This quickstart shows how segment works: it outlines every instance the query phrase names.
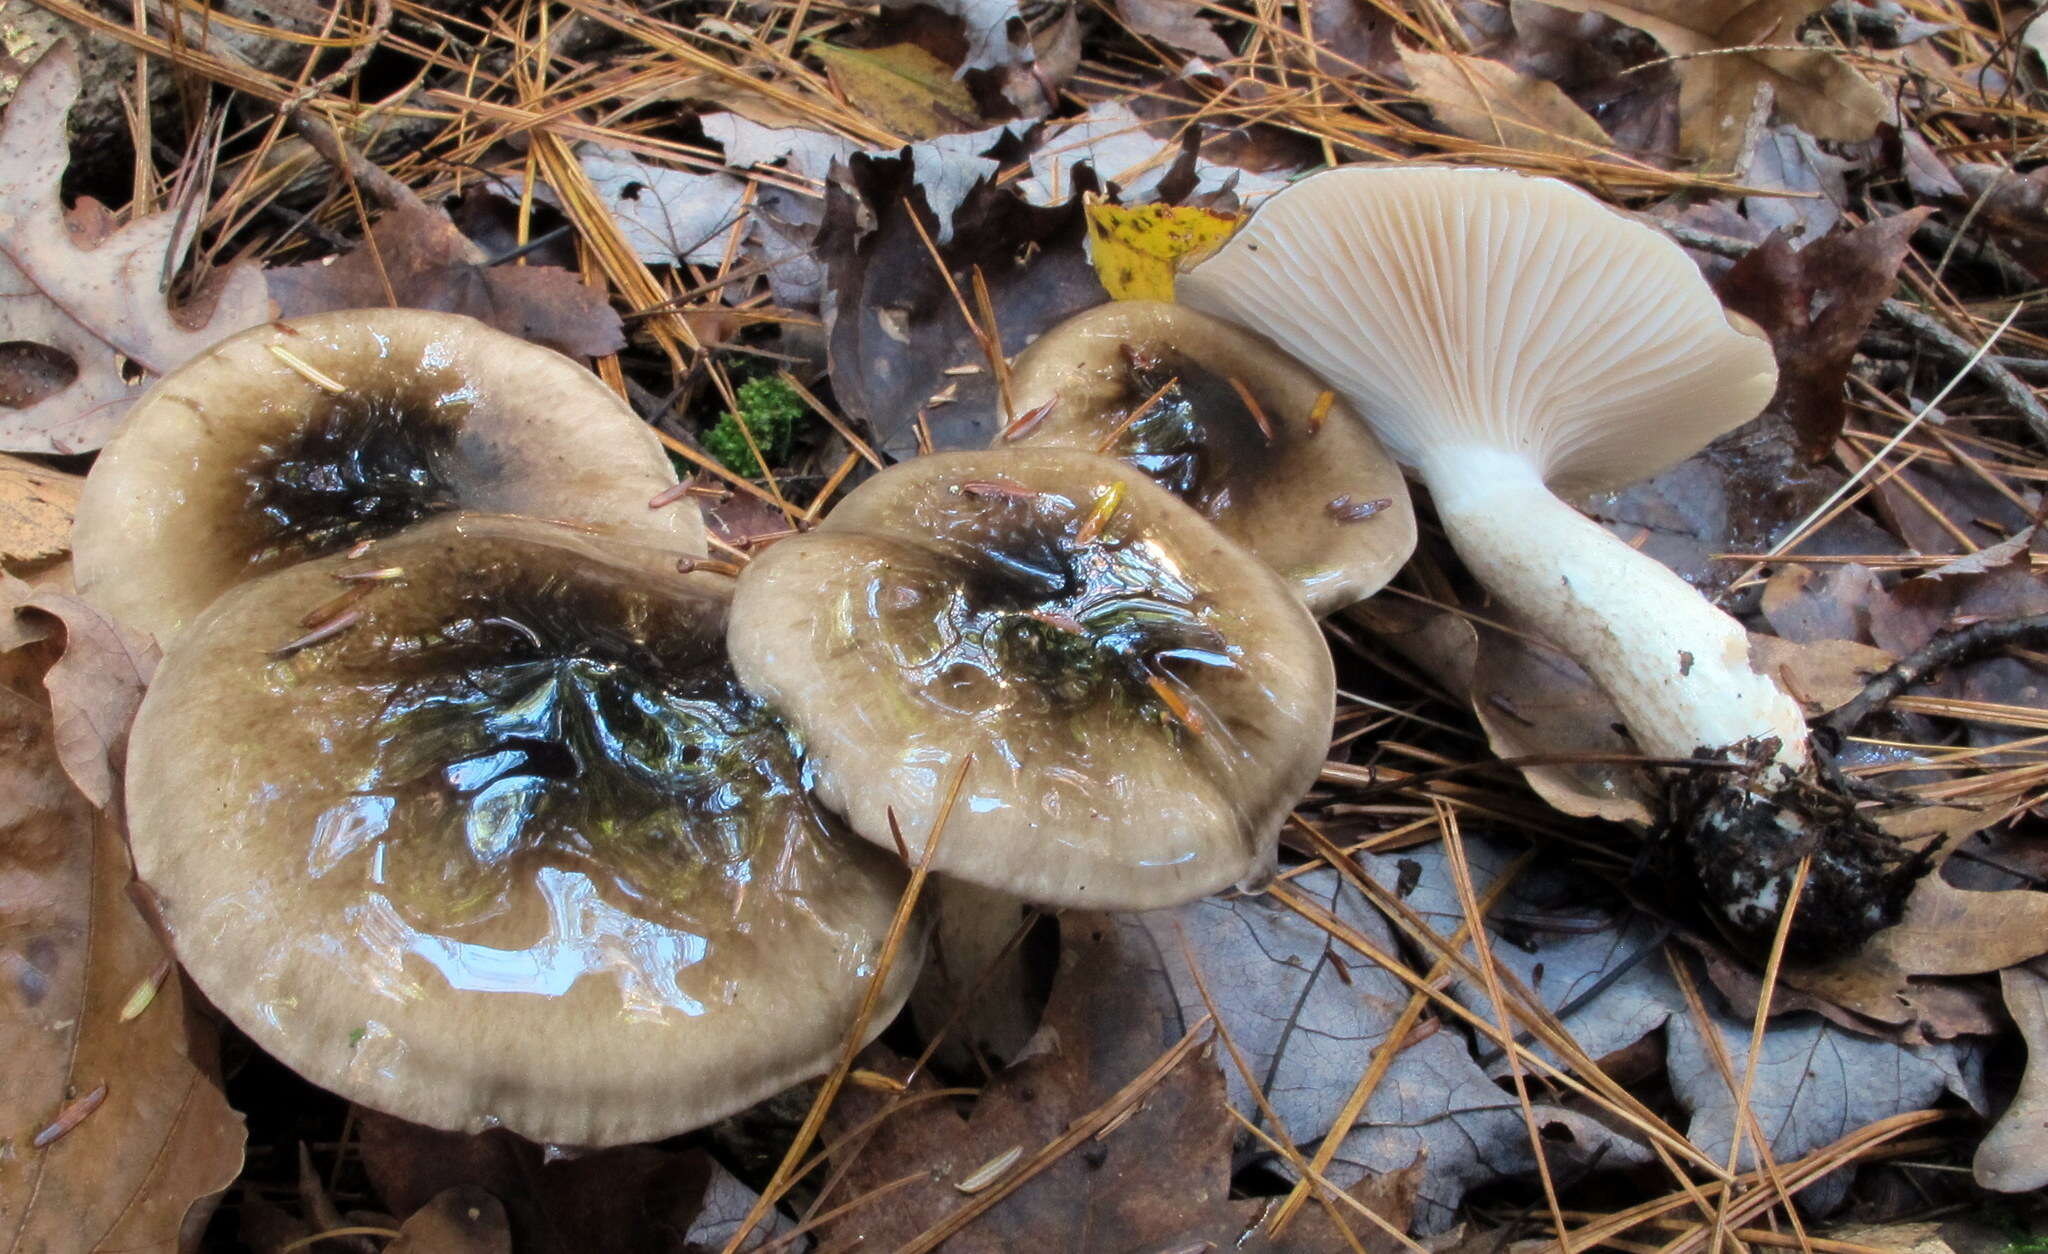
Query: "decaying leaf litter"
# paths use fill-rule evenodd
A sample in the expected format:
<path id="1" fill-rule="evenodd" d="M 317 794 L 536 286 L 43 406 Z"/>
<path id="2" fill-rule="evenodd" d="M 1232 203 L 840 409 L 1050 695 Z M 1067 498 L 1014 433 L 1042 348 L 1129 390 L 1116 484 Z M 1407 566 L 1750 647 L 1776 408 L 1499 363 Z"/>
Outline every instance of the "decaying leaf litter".
<path id="1" fill-rule="evenodd" d="M 1429 1240 L 1815 1246 L 1831 1213 L 1891 1220 L 1997 1194 L 2018 1238 L 2044 1175 L 2042 836 L 2041 516 L 2044 344 L 2031 305 L 2048 230 L 2034 168 L 2048 72 L 2032 11 L 1941 3 L 1697 5 L 1310 0 L 1298 6 L 785 4 L 674 12 L 583 2 L 490 10 L 389 4 L 121 11 L 50 0 L 3 10 L 17 101 L 0 132 L 0 256 L 10 268 L 0 495 L 10 762 L 33 776 L 5 829 L 10 1019 L 72 1042 L 5 1088 L 0 1223 L 13 1249 L 43 1242 L 173 1248 L 190 1205 L 230 1184 L 242 1110 L 250 1137 L 241 1177 L 186 1225 L 209 1248 L 536 1249 L 603 1232 L 607 1248 L 880 1248 L 1383 1249 Z M 1291 866 L 1271 891 L 1142 916 L 1043 920 L 1017 940 L 1028 979 L 988 979 L 1044 1020 L 1029 1046 L 980 1035 L 987 1011 L 899 1027 L 835 1074 L 823 1124 L 804 1123 L 807 1089 L 685 1142 L 550 1161 L 504 1134 L 454 1139 L 340 1107 L 220 1030 L 182 990 L 124 881 L 115 799 L 126 721 L 151 665 L 148 649 L 66 597 L 65 539 L 76 474 L 142 385 L 218 337 L 282 313 L 385 303 L 455 310 L 594 361 L 694 474 L 733 561 L 814 519 L 878 460 L 985 442 L 1006 423 L 1004 360 L 1068 313 L 1166 281 L 1183 244 L 1320 164 L 1420 158 L 1509 166 L 1571 179 L 1667 228 L 1775 343 L 1783 384 L 1766 415 L 1668 473 L 1590 504 L 1600 519 L 1744 616 L 1758 656 L 1835 739 L 1838 767 L 1891 795 L 1902 836 L 1951 842 L 1898 928 L 1830 968 L 1738 955 L 1631 873 L 1633 841 L 1607 820 L 1647 813 L 1611 710 L 1582 674 L 1484 604 L 1434 537 L 1387 593 L 1328 625 L 1344 687 L 1329 765 L 1287 835 Z M 758 482 L 707 454 L 702 438 L 758 378 L 785 380 L 816 414 Z M 82 69 L 26 70 L 62 36 Z"/>

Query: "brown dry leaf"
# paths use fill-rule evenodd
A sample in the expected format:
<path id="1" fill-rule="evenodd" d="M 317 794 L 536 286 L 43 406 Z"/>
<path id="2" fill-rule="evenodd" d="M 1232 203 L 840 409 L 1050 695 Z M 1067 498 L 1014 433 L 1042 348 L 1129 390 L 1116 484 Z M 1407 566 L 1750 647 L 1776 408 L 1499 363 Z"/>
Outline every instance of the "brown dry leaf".
<path id="1" fill-rule="evenodd" d="M 1477 57 L 1402 49 L 1400 56 L 1418 97 L 1429 104 L 1439 124 L 1455 134 L 1485 144 L 1569 158 L 1580 158 L 1610 150 L 1611 140 L 1597 122 L 1555 84 L 1531 76 L 1502 63 Z"/>
<path id="2" fill-rule="evenodd" d="M 240 1168 L 244 1130 L 199 1058 L 211 1056 L 209 1031 L 188 1014 L 170 956 L 129 895 L 133 876 L 117 823 L 75 791 L 57 756 L 50 711 L 36 693 L 34 667 L 9 654 L 18 687 L 0 683 L 0 918 L 0 1057 L 0 1144 L 9 1147 L 0 1177 L 0 1251 L 177 1251 L 188 1210 L 228 1185 Z"/>
<path id="3" fill-rule="evenodd" d="M 1787 966 L 1782 974 L 1784 984 L 1898 1031 L 1902 1040 L 1914 1043 L 1997 1030 L 1970 987 L 1927 977 L 1956 973 L 1957 968 L 1975 965 L 1963 954 L 1945 952 L 1942 937 L 1929 931 L 1952 919 L 1975 931 L 1985 926 L 1980 909 L 2011 908 L 2008 901 L 1962 902 L 1956 895 L 1987 899 L 2032 896 L 2048 903 L 2048 894 L 1976 893 L 1949 886 L 1938 873 L 1923 877 L 1909 901 L 1903 922 L 1881 932 L 1855 954 L 1822 967 Z M 1946 849 L 2010 816 L 2006 810 L 1920 805 L 1879 818 L 1879 825 L 1910 847 L 1921 848 L 1937 842 Z M 2020 908 L 2024 916 L 2040 908 L 2028 903 Z"/>
<path id="4" fill-rule="evenodd" d="M 0 454 L 0 566 L 18 562 L 33 562 L 66 552 L 69 547 L 69 532 L 84 478 L 50 469 L 30 461 Z"/>
<path id="5" fill-rule="evenodd" d="M 487 1191 L 473 1187 L 459 1187 L 443 1191 L 404 1222 L 397 1237 L 384 1248 L 385 1254 L 510 1254 L 513 1249 L 509 1224 L 504 1206 Z"/>
<path id="6" fill-rule="evenodd" d="M 1116 10 L 1133 32 L 1142 37 L 1154 39 L 1191 54 L 1216 60 L 1227 59 L 1231 54 L 1230 47 L 1200 13 L 1201 5 L 1197 0 L 1116 0 Z"/>
<path id="7" fill-rule="evenodd" d="M 124 377 L 124 367 L 160 377 L 226 335 L 270 318 L 262 272 L 253 265 L 236 263 L 221 273 L 210 312 L 201 325 L 189 326 L 166 304 L 165 285 L 189 241 L 198 214 L 156 213 L 107 231 L 92 247 L 81 247 L 75 228 L 80 222 L 104 221 L 104 210 L 83 203 L 67 220 L 59 185 L 70 158 L 65 120 L 80 91 L 78 59 L 68 44 L 55 47 L 28 72 L 0 124 L 0 286 L 0 341 L 41 345 L 70 359 L 77 371 L 69 384 L 25 407 L 0 412 L 0 448 L 23 452 L 74 453 L 100 448 L 143 385 Z"/>
<path id="8" fill-rule="evenodd" d="M 1918 976 L 1968 975 L 1997 971 L 2048 953 L 2048 893 L 2027 890 L 1973 891 L 1949 885 L 1938 873 L 1924 876 L 1911 892 L 1901 923 L 1879 934 L 1871 943 L 1902 970 Z"/>
<path id="9" fill-rule="evenodd" d="M 1797 435 L 1800 454 L 1812 463 L 1828 455 L 1846 419 L 1845 382 L 1850 362 L 1878 306 L 1890 295 L 1915 230 L 1931 210 L 1920 208 L 1847 231 L 1838 231 L 1796 251 L 1782 235 L 1776 235 L 1731 267 L 1718 286 L 1728 307 L 1756 321 L 1770 336 L 1781 373 L 1773 407 L 1783 414 Z"/>
<path id="10" fill-rule="evenodd" d="M 466 314 L 508 333 L 577 357 L 603 356 L 625 345 L 621 320 L 602 293 L 570 271 L 551 266 L 489 265 L 483 251 L 459 231 L 444 211 L 414 202 L 387 212 L 372 229 L 370 242 L 343 255 L 268 271 L 269 291 L 284 317 L 355 308 L 397 306 Z"/>
<path id="11" fill-rule="evenodd" d="M 34 587 L 0 573 L 0 648 L 50 636 L 53 623 L 63 625 L 65 642 L 62 655 L 42 678 L 53 714 L 56 753 L 78 790 L 98 808 L 111 806 L 129 726 L 160 655 L 151 642 L 109 620 L 69 592 Z"/>
<path id="12" fill-rule="evenodd" d="M 1061 918 L 1062 957 L 1043 1024 L 1021 1060 L 989 1082 L 965 1119 L 944 1103 L 927 1101 L 906 1107 L 879 1123 L 871 1136 L 852 1140 L 841 1188 L 826 1199 L 827 1207 L 891 1185 L 875 1204 L 859 1206 L 821 1229 L 823 1243 L 898 1250 L 976 1198 L 980 1175 L 1008 1157 L 1014 1164 L 982 1187 L 1000 1187 L 1009 1172 L 1105 1103 L 1158 1060 L 1171 1042 L 1160 1009 L 1130 987 L 1128 962 L 1117 953 L 1125 933 L 1105 916 L 1071 913 Z M 1002 1198 L 942 1246 L 948 1254 L 996 1254 L 1019 1250 L 1144 1250 L 1212 1247 L 1303 1254 L 1349 1249 L 1338 1233 L 1297 1227 L 1276 1243 L 1253 1231 L 1261 1204 L 1229 1198 L 1233 1129 L 1213 1045 L 1182 1057 L 1126 1116 L 1080 1144 Z M 901 1099 L 872 1089 L 850 1088 L 836 1105 L 825 1139 L 831 1143 Z M 877 1048 L 865 1057 L 871 1069 L 901 1077 L 908 1064 Z M 1412 1179 L 1374 1199 L 1391 1212 L 1414 1196 Z M 1379 1249 L 1366 1222 L 1350 1214 L 1351 1229 L 1371 1248 Z M 1388 1213 L 1390 1223 L 1405 1229 L 1408 1214 Z"/>
<path id="13" fill-rule="evenodd" d="M 1345 614 L 1383 639 L 1449 688 L 1454 696 L 1468 700 L 1499 757 L 1582 753 L 1590 755 L 1635 754 L 1638 747 L 1617 729 L 1619 718 L 1611 703 L 1572 660 L 1529 639 L 1489 627 L 1477 627 L 1457 615 L 1380 597 L 1348 609 Z M 1526 766 L 1520 771 L 1533 790 L 1548 804 L 1568 815 L 1647 824 L 1652 819 L 1649 801 L 1629 768 L 1591 764 Z"/>
<path id="14" fill-rule="evenodd" d="M 1684 154 L 1717 169 L 1731 169 L 1740 161 L 1760 92 L 1770 89 L 1783 116 L 1820 140 L 1867 141 L 1890 113 L 1886 96 L 1841 58 L 1825 50 L 1750 52 L 1709 55 L 1717 50 L 1796 43 L 1799 28 L 1830 0 L 1548 0 L 1558 7 L 1580 12 L 1598 12 L 1646 32 L 1678 60 L 1680 145 Z"/>
<path id="15" fill-rule="evenodd" d="M 1849 639 L 1826 639 L 1803 643 L 1753 632 L 1749 637 L 1751 666 L 1759 673 L 1771 678 L 1798 702 L 1809 719 L 1829 713 L 1859 695 L 1871 679 L 1893 664 L 1894 656 L 1880 649 Z"/>
<path id="16" fill-rule="evenodd" d="M 1006 422 L 987 360 L 911 213 L 935 241 L 940 231 L 910 160 L 853 156 L 848 177 L 827 187 L 826 219 L 812 251 L 827 269 L 829 367 L 835 398 L 845 418 L 866 423 L 880 452 L 898 458 L 916 454 L 921 410 L 936 449 L 985 447 Z M 1106 296 L 1083 247 L 1087 228 L 1081 193 L 1095 189 L 1084 173 L 1066 181 L 1074 194 L 1058 207 L 1033 207 L 1008 188 L 976 181 L 953 214 L 954 236 L 937 250 L 972 309 L 972 275 L 978 267 L 986 280 L 1003 353 L 1012 355 L 1067 316 L 1102 302 Z"/>
<path id="17" fill-rule="evenodd" d="M 1973 1161 L 1974 1180 L 1982 1187 L 2001 1192 L 2024 1192 L 2048 1187 L 2048 979 L 2030 968 L 2014 967 L 2000 973 L 2005 1003 L 2028 1047 L 2028 1062 L 2018 1091 L 2008 1108 L 1980 1144 Z"/>
<path id="18" fill-rule="evenodd" d="M 809 49 L 823 64 L 832 86 L 866 117 L 904 140 L 919 141 L 980 126 L 980 114 L 971 91 L 955 74 L 953 67 L 916 43 L 898 43 L 870 49 L 847 48 L 815 41 Z"/>

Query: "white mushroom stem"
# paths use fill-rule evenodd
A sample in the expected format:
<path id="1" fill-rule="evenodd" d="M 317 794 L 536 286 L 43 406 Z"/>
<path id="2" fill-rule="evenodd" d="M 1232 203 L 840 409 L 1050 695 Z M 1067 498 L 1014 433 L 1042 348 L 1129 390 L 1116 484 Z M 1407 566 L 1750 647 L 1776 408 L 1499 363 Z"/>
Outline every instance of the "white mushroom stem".
<path id="1" fill-rule="evenodd" d="M 1746 631 L 1667 567 L 1631 547 L 1554 496 L 1529 460 L 1513 452 L 1471 444 L 1432 449 L 1418 468 L 1431 489 L 1440 518 L 1458 553 L 1477 579 L 1533 629 L 1579 663 L 1614 702 L 1636 742 L 1651 756 L 1681 758 L 1704 746 L 1717 751 L 1772 736 L 1780 742 L 1775 762 L 1790 773 L 1807 763 L 1807 728 L 1797 703 L 1750 665 Z"/>

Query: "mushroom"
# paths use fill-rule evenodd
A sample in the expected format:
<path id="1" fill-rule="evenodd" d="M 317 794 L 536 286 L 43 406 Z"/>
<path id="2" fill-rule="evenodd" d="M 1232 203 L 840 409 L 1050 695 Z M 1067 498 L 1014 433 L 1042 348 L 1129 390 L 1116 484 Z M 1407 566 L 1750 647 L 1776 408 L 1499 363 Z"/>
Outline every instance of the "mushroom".
<path id="1" fill-rule="evenodd" d="M 260 572 L 351 547 L 457 507 L 573 520 L 619 530 L 661 547 L 703 553 L 703 525 L 696 504 L 688 498 L 651 512 L 649 501 L 677 480 L 657 437 L 589 371 L 569 359 L 459 315 L 404 308 L 329 313 L 259 327 L 229 338 L 161 380 L 138 401 L 87 477 L 73 540 L 79 590 L 99 609 L 166 642 L 225 589 Z"/>
<path id="2" fill-rule="evenodd" d="M 735 594 L 730 645 L 740 680 L 790 720 L 812 753 L 818 795 L 866 839 L 921 855 L 960 763 L 973 759 L 932 864 L 935 870 L 1035 902 L 1129 910 L 1178 904 L 1270 871 L 1283 818 L 1318 776 L 1334 712 L 1333 664 L 1312 616 L 1279 577 L 1136 468 L 1089 452 L 1033 448 L 929 455 L 888 468 L 851 493 L 815 532 L 780 541 L 748 563 Z"/>
<path id="3" fill-rule="evenodd" d="M 615 545 L 550 523 L 460 514 L 423 523 L 359 560 L 336 554 L 234 587 L 191 624 L 160 669 L 134 724 L 126 798 L 138 876 L 157 894 L 180 959 L 210 998 L 263 1048 L 314 1082 L 373 1107 L 437 1128 L 473 1130 L 502 1125 L 535 1140 L 582 1145 L 634 1142 L 677 1133 L 731 1113 L 829 1066 L 854 1018 L 908 877 L 894 858 L 846 836 L 808 797 L 800 747 L 734 677 L 723 651 L 729 583 L 648 579 L 646 563 Z M 920 954 L 906 946 L 889 971 L 871 1036 L 908 995 Z"/>
<path id="4" fill-rule="evenodd" d="M 1012 368 L 1012 403 L 1023 418 L 997 443 L 1082 448 L 1115 455 L 1146 471 L 1295 585 L 1314 612 L 1325 614 L 1374 594 L 1402 566 L 1415 545 L 1414 520 L 1402 472 L 1355 413 L 1306 368 L 1245 329 L 1165 301 L 1120 301 L 1082 312 L 1053 328 L 1021 354 Z"/>
<path id="5" fill-rule="evenodd" d="M 1750 939 L 1771 936 L 1801 855 L 1813 853 L 1815 894 L 1844 908 L 1800 916 L 1801 941 L 1842 948 L 1885 923 L 1902 895 L 1888 851 L 1849 824 L 1801 817 L 1793 795 L 1810 761 L 1800 706 L 1750 663 L 1746 631 L 1676 575 L 1558 499 L 1629 483 L 1670 466 L 1760 412 L 1776 386 L 1772 347 L 1753 325 L 1725 311 L 1684 253 L 1664 236 L 1562 183 L 1498 170 L 1384 166 L 1339 168 L 1307 179 L 1269 200 L 1226 246 L 1177 282 L 1186 303 L 1262 333 L 1330 381 L 1429 488 L 1446 533 L 1477 580 L 1583 668 L 1613 699 L 1637 745 L 1659 759 L 1708 758 L 1754 766 L 1753 772 L 1722 771 L 1679 827 L 1701 865 L 1717 863 L 1706 890 L 1728 926 Z"/>

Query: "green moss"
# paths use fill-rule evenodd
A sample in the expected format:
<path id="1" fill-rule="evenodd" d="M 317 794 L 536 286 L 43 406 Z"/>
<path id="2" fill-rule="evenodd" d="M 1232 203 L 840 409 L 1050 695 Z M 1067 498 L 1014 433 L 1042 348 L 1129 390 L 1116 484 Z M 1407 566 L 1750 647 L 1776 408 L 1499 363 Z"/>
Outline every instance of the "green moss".
<path id="1" fill-rule="evenodd" d="M 747 444 L 746 433 L 751 433 L 755 445 L 771 465 L 788 458 L 808 409 L 796 390 L 777 376 L 764 376 L 743 382 L 736 391 L 740 414 L 725 413 L 703 439 L 705 449 L 725 467 L 747 477 L 762 477 L 766 472 Z M 741 431 L 740 418 L 745 420 L 746 434 Z"/>

